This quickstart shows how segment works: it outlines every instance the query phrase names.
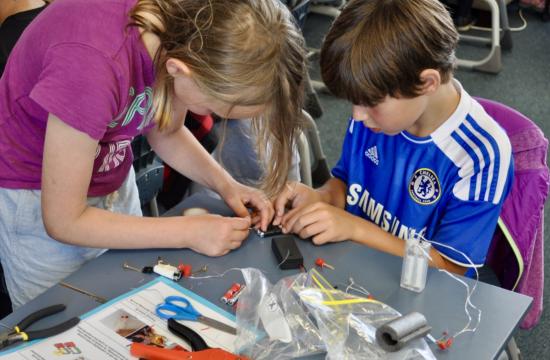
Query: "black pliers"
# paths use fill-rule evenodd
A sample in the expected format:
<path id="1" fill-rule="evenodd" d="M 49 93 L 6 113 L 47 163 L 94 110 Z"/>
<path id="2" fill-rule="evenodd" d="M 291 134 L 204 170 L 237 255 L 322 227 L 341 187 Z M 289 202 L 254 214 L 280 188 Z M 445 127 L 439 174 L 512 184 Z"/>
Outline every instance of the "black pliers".
<path id="1" fill-rule="evenodd" d="M 182 348 L 176 349 L 167 349 L 135 342 L 131 344 L 130 351 L 132 356 L 147 360 L 167 360 L 182 359 L 205 360 L 250 360 L 243 356 L 237 355 L 220 348 L 210 348 L 201 336 L 191 329 L 171 318 L 168 321 L 168 328 L 171 332 L 187 342 L 191 346 L 192 351 L 188 352 Z"/>
<path id="2" fill-rule="evenodd" d="M 191 347 L 192 351 L 200 351 L 205 350 L 210 348 L 206 343 L 202 337 L 193 330 L 171 318 L 172 319 L 168 319 L 168 328 L 170 332 L 176 335 L 187 342 Z"/>
<path id="3" fill-rule="evenodd" d="M 44 329 L 25 332 L 24 331 L 27 327 L 39 320 L 46 317 L 60 312 L 66 309 L 66 305 L 61 304 L 51 306 L 47 307 L 30 314 L 16 325 L 13 330 L 7 331 L 0 333 L 0 349 L 19 341 L 26 341 L 53 336 L 61 333 L 69 329 L 78 324 L 80 320 L 78 317 L 74 317 L 60 324 Z"/>

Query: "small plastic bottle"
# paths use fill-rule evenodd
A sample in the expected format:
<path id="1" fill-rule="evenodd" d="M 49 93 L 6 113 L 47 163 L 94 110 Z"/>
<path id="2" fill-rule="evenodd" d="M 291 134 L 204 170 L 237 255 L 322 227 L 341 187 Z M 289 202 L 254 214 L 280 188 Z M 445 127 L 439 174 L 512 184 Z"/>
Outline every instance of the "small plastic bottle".
<path id="1" fill-rule="evenodd" d="M 425 287 L 428 267 L 428 256 L 431 246 L 429 242 L 412 237 L 407 240 L 405 254 L 403 258 L 403 262 L 400 286 L 415 292 L 422 292 Z"/>

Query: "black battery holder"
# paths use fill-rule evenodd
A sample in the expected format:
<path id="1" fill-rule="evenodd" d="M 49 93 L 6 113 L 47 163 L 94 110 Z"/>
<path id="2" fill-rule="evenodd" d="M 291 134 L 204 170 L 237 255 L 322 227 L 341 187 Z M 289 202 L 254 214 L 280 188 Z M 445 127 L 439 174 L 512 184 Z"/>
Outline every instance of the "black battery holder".
<path id="1" fill-rule="evenodd" d="M 297 269 L 303 266 L 303 257 L 299 249 L 296 244 L 295 237 L 292 235 L 284 235 L 282 236 L 277 236 L 272 238 L 272 250 L 277 260 L 280 269 Z"/>
<path id="2" fill-rule="evenodd" d="M 270 237 L 280 235 L 282 234 L 282 230 L 280 226 L 277 226 L 270 224 L 265 232 L 260 229 L 256 229 L 256 234 L 262 238 L 266 237 Z"/>

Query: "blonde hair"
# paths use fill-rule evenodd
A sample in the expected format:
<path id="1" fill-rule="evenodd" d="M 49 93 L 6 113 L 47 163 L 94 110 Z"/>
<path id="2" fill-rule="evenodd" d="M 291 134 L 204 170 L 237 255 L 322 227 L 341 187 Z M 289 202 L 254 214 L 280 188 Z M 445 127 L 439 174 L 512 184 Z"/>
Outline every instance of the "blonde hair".
<path id="1" fill-rule="evenodd" d="M 455 51 L 458 40 L 458 35 L 448 12 L 439 0 L 351 0 L 333 24 L 327 35 L 322 48 L 320 61 L 323 80 L 327 86 L 335 95 L 346 99 L 357 105 L 374 106 L 388 95 L 395 97 L 418 97 L 422 84 L 420 73 L 426 69 L 435 69 L 440 72 L 443 83 L 448 82 L 454 70 L 456 60 Z"/>
<path id="2" fill-rule="evenodd" d="M 132 24 L 156 35 L 160 40 L 160 46 L 154 58 L 156 73 L 153 102 L 155 118 L 161 130 L 169 126 L 172 114 L 173 79 L 166 71 L 166 61 L 170 58 L 176 58 L 185 63 L 193 72 L 195 81 L 201 90 L 210 97 L 233 106 L 265 105 L 267 109 L 262 117 L 254 120 L 254 125 L 258 133 L 258 151 L 264 159 L 266 143 L 270 142 L 270 157 L 264 163 L 269 165 L 262 182 L 265 190 L 272 192 L 280 190 L 285 182 L 290 168 L 292 146 L 302 126 L 301 113 L 303 102 L 303 90 L 306 67 L 303 37 L 297 28 L 288 9 L 277 0 L 139 0 L 130 14 Z M 148 20 L 144 13 L 153 15 L 157 21 Z"/>

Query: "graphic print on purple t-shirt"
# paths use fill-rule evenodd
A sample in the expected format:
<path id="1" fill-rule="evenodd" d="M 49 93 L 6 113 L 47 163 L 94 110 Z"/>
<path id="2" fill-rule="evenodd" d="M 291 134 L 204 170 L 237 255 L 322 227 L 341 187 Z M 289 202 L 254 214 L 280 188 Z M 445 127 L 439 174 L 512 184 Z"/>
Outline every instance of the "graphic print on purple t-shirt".
<path id="1" fill-rule="evenodd" d="M 117 167 L 123 163 L 127 156 L 131 156 L 131 140 L 121 140 L 117 141 L 109 135 L 112 133 L 116 133 L 116 129 L 125 127 L 131 124 L 135 125 L 134 119 L 140 120 L 140 124 L 135 128 L 140 131 L 147 128 L 151 122 L 153 115 L 151 111 L 152 107 L 152 87 L 145 87 L 144 91 L 136 96 L 134 87 L 130 87 L 129 92 L 129 102 L 121 114 L 108 125 L 108 129 L 104 137 L 100 142 L 96 151 L 93 173 L 105 173 Z"/>
<path id="2" fill-rule="evenodd" d="M 105 6 L 104 0 L 66 0 L 53 2 L 29 25 L 13 50 L 0 83 L 0 183 L 0 187 L 15 189 L 41 189 L 42 162 L 45 134 L 49 114 L 53 114 L 66 124 L 98 141 L 88 195 L 93 196 L 105 195 L 119 188 L 132 166 L 131 141 L 135 136 L 146 132 L 154 126 L 152 119 L 152 90 L 154 79 L 154 64 L 142 41 L 137 27 L 128 27 L 128 14 L 137 0 L 109 0 L 109 6 Z"/>

